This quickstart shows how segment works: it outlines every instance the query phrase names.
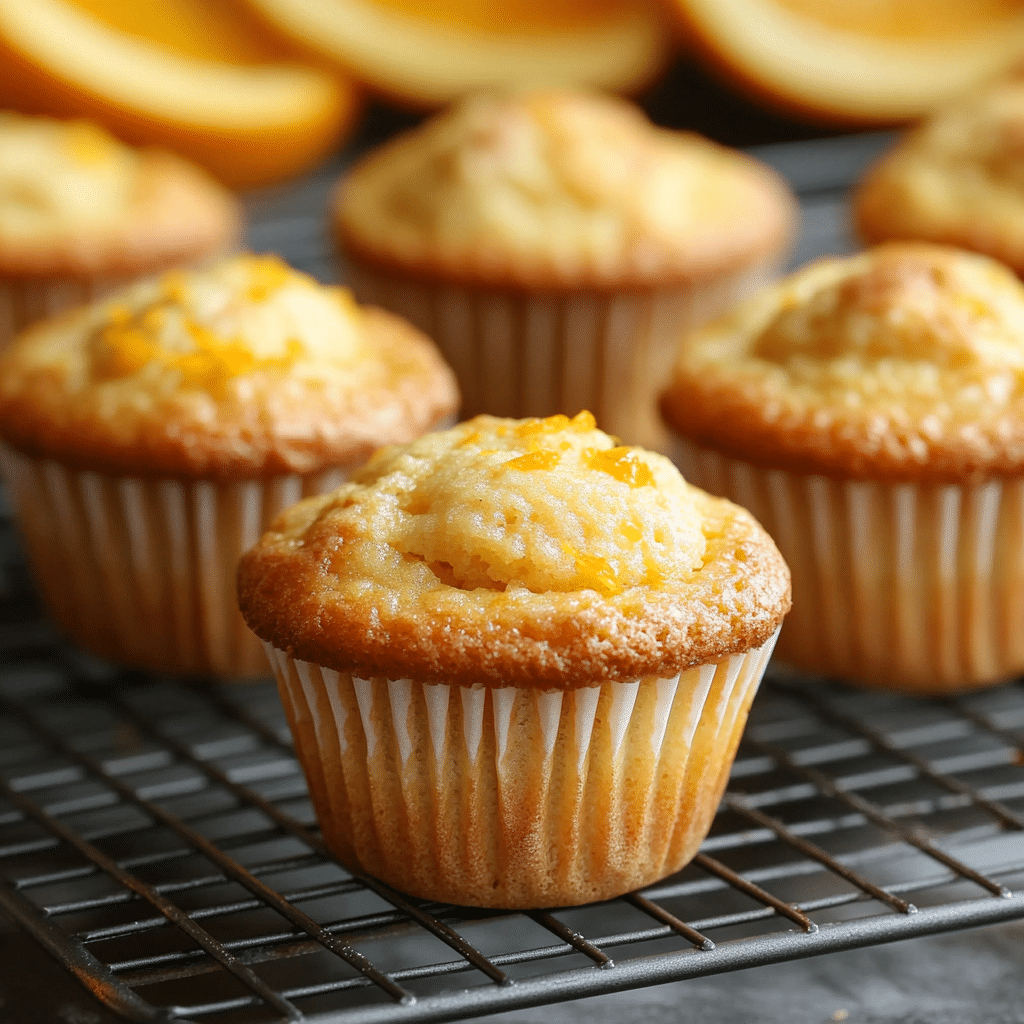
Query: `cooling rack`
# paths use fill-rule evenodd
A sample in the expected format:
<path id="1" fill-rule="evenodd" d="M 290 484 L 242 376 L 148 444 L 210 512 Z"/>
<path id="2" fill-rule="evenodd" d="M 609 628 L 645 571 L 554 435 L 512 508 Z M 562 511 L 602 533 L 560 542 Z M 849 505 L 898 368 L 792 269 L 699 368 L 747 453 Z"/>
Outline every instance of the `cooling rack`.
<path id="1" fill-rule="evenodd" d="M 339 866 L 322 845 L 272 683 L 235 687 L 121 673 L 64 645 L 40 612 L 7 511 L 0 509 L 0 906 L 118 1016 L 128 1020 L 245 1024 L 270 1021 L 361 1022 L 455 1020 L 1024 917 L 1024 684 L 961 698 L 931 702 L 862 692 L 772 669 L 755 703 L 726 798 L 698 858 L 683 871 L 639 893 L 588 907 L 521 913 L 481 911 L 413 900 Z M 865 136 L 767 148 L 758 154 L 779 166 L 800 191 L 806 221 L 796 260 L 848 248 L 842 211 L 846 184 L 887 139 Z M 253 198 L 252 247 L 278 249 L 297 265 L 326 279 L 335 276 L 321 214 L 336 166 L 294 189 Z"/>

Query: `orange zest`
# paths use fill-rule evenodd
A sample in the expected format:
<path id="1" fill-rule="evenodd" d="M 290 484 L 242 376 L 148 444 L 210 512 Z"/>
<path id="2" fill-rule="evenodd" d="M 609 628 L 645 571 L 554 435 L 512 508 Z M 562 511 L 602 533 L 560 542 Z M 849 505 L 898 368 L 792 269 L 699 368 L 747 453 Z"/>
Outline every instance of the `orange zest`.
<path id="1" fill-rule="evenodd" d="M 633 449 L 627 446 L 619 446 L 608 450 L 590 450 L 586 453 L 588 466 L 592 469 L 607 473 L 617 480 L 633 488 L 655 485 L 655 479 L 652 470 Z"/>

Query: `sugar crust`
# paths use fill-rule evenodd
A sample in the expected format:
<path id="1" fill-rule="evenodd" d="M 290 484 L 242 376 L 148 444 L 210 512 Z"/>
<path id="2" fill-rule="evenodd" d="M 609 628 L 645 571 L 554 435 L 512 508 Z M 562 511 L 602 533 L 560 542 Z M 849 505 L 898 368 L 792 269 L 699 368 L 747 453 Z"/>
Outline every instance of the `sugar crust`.
<path id="1" fill-rule="evenodd" d="M 481 416 L 444 432 L 378 453 L 363 471 L 332 494 L 305 500 L 284 513 L 239 565 L 241 611 L 256 635 L 297 658 L 362 677 L 408 678 L 418 681 L 569 689 L 598 682 L 665 676 L 759 646 L 771 636 L 789 607 L 789 573 L 774 544 L 746 511 L 689 486 L 664 457 L 637 449 L 625 451 L 581 417 L 514 421 Z M 618 472 L 620 458 L 643 466 L 639 477 Z M 545 467 L 546 451 L 560 454 L 558 462 Z"/>
<path id="2" fill-rule="evenodd" d="M 235 246 L 242 230 L 239 204 L 232 194 L 195 166 L 170 153 L 156 150 L 134 150 L 116 141 L 95 124 L 79 121 L 64 122 L 0 111 L 0 274 L 9 277 L 134 277 L 183 263 L 195 263 Z"/>
<path id="3" fill-rule="evenodd" d="M 906 136 L 870 169 L 857 191 L 854 204 L 857 231 L 869 243 L 895 239 L 917 239 L 959 246 L 996 257 L 1024 274 L 1024 79 L 1003 82 L 937 110 Z"/>
<path id="4" fill-rule="evenodd" d="M 273 257 L 238 257 L 199 271 L 173 271 L 138 284 L 106 300 L 39 325 L 18 338 L 0 360 L 0 437 L 22 452 L 84 469 L 148 476 L 180 475 L 216 479 L 243 478 L 283 472 L 311 473 L 333 465 L 364 461 L 380 445 L 410 440 L 456 410 L 459 395 L 452 374 L 428 339 L 401 319 L 378 309 L 358 307 L 346 290 L 322 286 Z"/>
<path id="5" fill-rule="evenodd" d="M 938 482 L 1016 473 L 1024 466 L 1024 287 L 1008 269 L 984 256 L 924 243 L 890 243 L 856 256 L 817 261 L 738 307 L 731 315 L 684 339 L 660 407 L 670 426 L 699 444 L 763 466 L 853 478 Z"/>
<path id="6" fill-rule="evenodd" d="M 669 131 L 651 125 L 637 108 L 617 98 L 579 93 L 550 91 L 472 97 L 379 148 L 359 162 L 339 187 L 332 209 L 341 244 L 360 260 L 382 269 L 459 283 L 537 289 L 653 287 L 704 280 L 784 250 L 793 232 L 797 206 L 786 184 L 768 166 L 691 133 Z"/>

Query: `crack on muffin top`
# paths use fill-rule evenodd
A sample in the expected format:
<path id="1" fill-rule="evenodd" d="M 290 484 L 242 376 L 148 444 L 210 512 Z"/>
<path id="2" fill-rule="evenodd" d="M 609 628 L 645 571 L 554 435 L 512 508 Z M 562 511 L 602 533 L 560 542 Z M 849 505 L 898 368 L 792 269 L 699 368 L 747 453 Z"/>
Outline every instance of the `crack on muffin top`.
<path id="1" fill-rule="evenodd" d="M 615 445 L 614 439 L 596 429 L 593 417 L 585 411 L 571 419 L 561 415 L 515 423 L 480 416 L 450 433 L 415 442 L 405 450 L 380 452 L 322 514 L 335 522 L 372 518 L 372 531 L 402 557 L 402 564 L 424 566 L 443 584 L 462 590 L 595 591 L 606 596 L 687 573 L 699 566 L 706 546 L 699 518 L 674 467 L 659 455 Z M 343 558 L 333 567 L 340 577 L 347 573 Z M 355 529 L 367 532 L 365 521 Z M 383 495 L 393 502 L 386 509 Z"/>

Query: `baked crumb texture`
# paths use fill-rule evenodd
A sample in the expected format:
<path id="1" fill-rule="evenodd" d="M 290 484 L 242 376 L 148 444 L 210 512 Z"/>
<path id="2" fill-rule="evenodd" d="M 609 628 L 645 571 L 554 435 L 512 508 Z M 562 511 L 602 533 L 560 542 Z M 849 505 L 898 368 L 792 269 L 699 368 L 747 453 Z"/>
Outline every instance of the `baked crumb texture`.
<path id="1" fill-rule="evenodd" d="M 813 264 L 711 328 L 685 339 L 661 409 L 678 432 L 673 456 L 689 480 L 746 506 L 773 536 L 793 572 L 794 607 L 780 638 L 778 656 L 802 667 L 879 686 L 932 694 L 993 684 L 1024 671 L 1024 515 L 1022 503 L 1024 440 L 1024 289 L 1011 272 L 985 257 L 926 244 L 893 243 L 858 256 Z"/>
<path id="2" fill-rule="evenodd" d="M 139 284 L 109 300 L 42 325 L 22 336 L 0 363 L 0 436 L 23 453 L 101 472 L 154 476 L 183 475 L 216 479 L 247 478 L 273 472 L 309 472 L 366 459 L 380 444 L 410 440 L 456 409 L 457 391 L 450 373 L 428 340 L 403 322 L 383 311 L 359 308 L 345 289 L 324 287 L 273 257 L 243 256 L 195 272 L 172 271 Z"/>
<path id="3" fill-rule="evenodd" d="M 745 511 L 687 485 L 665 457 L 618 445 L 582 414 L 515 421 L 483 416 L 402 447 L 385 449 L 334 494 L 303 502 L 283 514 L 239 567 L 240 604 L 251 627 L 266 641 L 325 836 L 341 859 L 418 896 L 484 906 L 517 907 L 575 904 L 618 895 L 675 871 L 693 856 L 713 817 L 748 710 L 788 604 L 788 573 L 770 540 Z"/>
<path id="4" fill-rule="evenodd" d="M 388 313 L 358 308 L 346 291 L 326 289 L 272 257 L 239 257 L 201 272 L 169 272 L 95 306 L 47 323 L 21 336 L 0 361 L 0 456 L 36 575 L 54 618 L 84 646 L 112 660 L 152 670 L 242 676 L 266 673 L 263 651 L 238 614 L 235 584 L 237 560 L 284 508 L 304 497 L 335 488 L 381 444 L 411 439 L 454 412 L 458 395 L 451 375 L 427 339 Z"/>
<path id="5" fill-rule="evenodd" d="M 396 311 L 434 337 L 459 378 L 465 417 L 483 413 L 515 417 L 552 415 L 567 409 L 590 408 L 603 426 L 629 442 L 660 450 L 667 440 L 656 411 L 655 390 L 668 374 L 677 331 L 706 321 L 777 274 L 793 232 L 797 207 L 786 185 L 768 167 L 695 136 L 653 127 L 635 106 L 616 98 L 564 92 L 474 96 L 371 154 L 341 183 L 333 210 L 357 298 Z"/>
<path id="6" fill-rule="evenodd" d="M 566 689 L 651 675 L 664 676 L 764 644 L 788 608 L 788 575 L 773 545 L 746 512 L 687 485 L 667 459 L 641 450 L 619 447 L 586 414 L 516 422 L 483 416 L 405 446 L 383 449 L 346 486 L 288 510 L 240 564 L 241 609 L 256 635 L 300 659 L 363 677 L 411 678 L 420 682 Z"/>
<path id="7" fill-rule="evenodd" d="M 153 150 L 137 151 L 116 141 L 96 125 L 82 121 L 65 122 L 0 111 L 0 277 L 113 277 L 145 274 L 212 255 L 237 240 L 241 225 L 237 201 L 202 171 L 172 154 Z"/>
<path id="8" fill-rule="evenodd" d="M 0 111 L 0 348 L 31 323 L 92 301 L 169 267 L 199 263 L 234 247 L 241 233 L 241 212 L 235 197 L 197 168 L 170 153 L 134 150 L 117 142 L 96 125 L 81 121 L 63 122 Z"/>
<path id="9" fill-rule="evenodd" d="M 553 91 L 473 96 L 366 156 L 342 183 L 333 208 L 343 244 L 361 259 L 448 281 L 534 289 L 646 287 L 698 280 L 750 263 L 752 256 L 783 248 L 792 230 L 794 206 L 789 190 L 773 171 L 748 157 L 698 136 L 654 127 L 636 106 L 612 96 Z"/>
<path id="10" fill-rule="evenodd" d="M 937 110 L 907 135 L 867 173 L 855 196 L 855 218 L 859 235 L 871 243 L 895 239 L 915 239 L 961 246 L 1003 260 L 1019 274 L 1024 273 L 1024 79 L 1004 81 Z"/>
<path id="11" fill-rule="evenodd" d="M 905 481 L 955 482 L 968 476 L 1017 474 L 1024 463 L 1024 288 L 1010 271 L 989 259 L 949 248 L 913 243 L 892 243 L 853 257 L 818 261 L 739 307 L 733 315 L 683 339 L 661 408 L 673 428 L 694 440 L 767 466 L 853 478 Z"/>

